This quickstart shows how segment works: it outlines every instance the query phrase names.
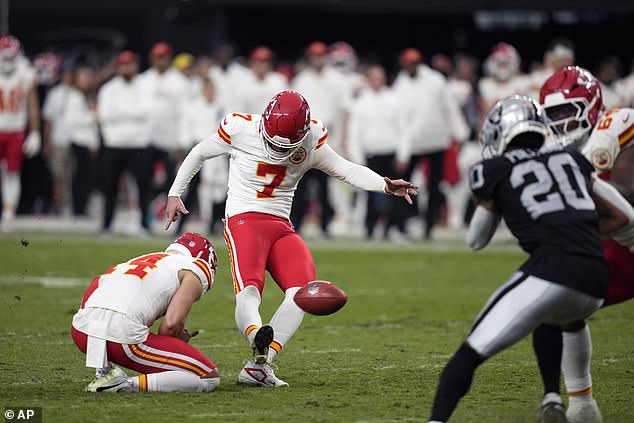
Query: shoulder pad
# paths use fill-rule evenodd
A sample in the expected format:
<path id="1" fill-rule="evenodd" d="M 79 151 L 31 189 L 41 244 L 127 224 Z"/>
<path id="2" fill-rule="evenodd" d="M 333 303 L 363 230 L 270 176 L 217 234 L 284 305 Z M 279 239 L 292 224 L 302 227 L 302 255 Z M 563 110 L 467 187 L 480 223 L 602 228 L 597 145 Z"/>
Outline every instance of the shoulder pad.
<path id="1" fill-rule="evenodd" d="M 244 125 L 253 122 L 253 115 L 244 113 L 237 113 L 235 112 L 226 114 L 219 124 L 218 130 L 218 134 L 222 140 L 228 144 L 231 144 L 231 137 L 236 134 L 240 132 L 244 127 Z"/>
<path id="2" fill-rule="evenodd" d="M 315 119 L 311 119 L 311 135 L 314 140 L 316 140 L 316 144 L 315 149 L 321 148 L 327 141 L 328 135 L 328 131 L 322 121 Z"/>

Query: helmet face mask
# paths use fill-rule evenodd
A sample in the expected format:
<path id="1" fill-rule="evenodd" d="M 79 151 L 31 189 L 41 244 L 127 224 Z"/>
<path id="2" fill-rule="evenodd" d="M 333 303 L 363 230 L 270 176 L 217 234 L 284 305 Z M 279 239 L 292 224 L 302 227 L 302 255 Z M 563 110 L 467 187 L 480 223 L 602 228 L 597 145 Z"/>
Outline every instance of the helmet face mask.
<path id="1" fill-rule="evenodd" d="M 17 67 L 17 63 L 22 50 L 20 41 L 16 38 L 10 35 L 5 35 L 0 37 L 0 71 L 3 73 L 8 75 L 14 72 Z"/>
<path id="2" fill-rule="evenodd" d="M 517 136 L 526 133 L 535 133 L 541 135 L 545 143 L 550 134 L 543 109 L 533 100 L 529 97 L 516 95 L 498 101 L 489 112 L 480 132 L 479 141 L 482 147 L 482 157 L 486 159 L 502 155 Z"/>
<path id="3" fill-rule="evenodd" d="M 282 91 L 272 98 L 262 116 L 259 128 L 260 136 L 262 140 L 265 153 L 270 160 L 277 162 L 283 162 L 299 150 L 310 132 L 310 109 L 305 98 L 295 91 Z"/>
<path id="4" fill-rule="evenodd" d="M 269 135 L 264 127 L 264 120 L 262 120 L 260 124 L 260 135 L 263 141 L 264 149 L 265 153 L 270 160 L 278 162 L 282 162 L 292 156 L 301 146 L 308 133 L 300 140 L 294 143 L 289 143 L 289 141 L 281 137 L 277 136 L 272 137 Z"/>
<path id="5" fill-rule="evenodd" d="M 549 119 L 552 132 L 557 136 L 559 144 L 579 146 L 587 140 L 598 119 L 603 107 L 601 88 L 597 80 L 588 70 L 575 66 L 570 66 L 556 72 L 545 82 L 540 91 L 540 101 Z"/>
<path id="6" fill-rule="evenodd" d="M 518 73 L 521 61 L 520 57 L 516 49 L 509 44 L 501 42 L 494 46 L 490 54 L 484 62 L 484 69 L 486 74 L 502 82 L 505 82 L 509 80 Z"/>

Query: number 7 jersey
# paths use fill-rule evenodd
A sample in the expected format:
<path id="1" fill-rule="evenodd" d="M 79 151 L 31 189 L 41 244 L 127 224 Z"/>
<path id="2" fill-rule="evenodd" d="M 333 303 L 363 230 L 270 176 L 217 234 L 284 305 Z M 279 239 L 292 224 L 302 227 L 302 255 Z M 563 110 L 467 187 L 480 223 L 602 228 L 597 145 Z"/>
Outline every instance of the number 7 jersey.
<path id="1" fill-rule="evenodd" d="M 219 126 L 217 133 L 208 138 L 208 142 L 222 145 L 226 149 L 230 149 L 230 163 L 226 214 L 230 216 L 245 212 L 260 212 L 288 218 L 295 190 L 300 179 L 311 166 L 311 156 L 326 144 L 328 133 L 323 124 L 315 120 L 311 121 L 310 133 L 297 152 L 285 161 L 279 163 L 269 159 L 265 152 L 262 140 L 259 133 L 261 115 L 251 114 L 232 113 L 225 116 Z"/>
<path id="2" fill-rule="evenodd" d="M 493 200 L 497 209 L 502 215 L 509 229 L 518 240 L 522 248 L 531 254 L 539 248 L 564 253 L 602 258 L 603 256 L 594 201 L 590 196 L 590 176 L 594 171 L 593 165 L 578 151 L 559 147 L 547 150 L 516 149 L 507 152 L 501 156 L 480 162 L 472 167 L 470 173 L 470 185 L 473 193 L 481 199 Z"/>

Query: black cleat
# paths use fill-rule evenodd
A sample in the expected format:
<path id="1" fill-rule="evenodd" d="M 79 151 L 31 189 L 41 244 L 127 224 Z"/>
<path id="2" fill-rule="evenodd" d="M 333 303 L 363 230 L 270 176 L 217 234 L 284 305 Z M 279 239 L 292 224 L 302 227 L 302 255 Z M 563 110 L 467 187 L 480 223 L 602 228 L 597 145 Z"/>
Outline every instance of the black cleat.
<path id="1" fill-rule="evenodd" d="M 253 340 L 252 347 L 254 354 L 254 361 L 258 364 L 265 364 L 268 358 L 268 354 L 269 346 L 273 340 L 274 336 L 274 332 L 272 327 L 268 325 L 265 325 L 260 327 L 257 331 Z"/>

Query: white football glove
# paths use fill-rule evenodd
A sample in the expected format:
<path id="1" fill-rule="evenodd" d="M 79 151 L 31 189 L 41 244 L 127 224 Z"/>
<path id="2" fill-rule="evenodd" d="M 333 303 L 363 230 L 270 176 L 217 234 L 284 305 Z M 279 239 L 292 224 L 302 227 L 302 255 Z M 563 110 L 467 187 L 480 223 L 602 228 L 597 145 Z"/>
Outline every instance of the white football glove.
<path id="1" fill-rule="evenodd" d="M 25 139 L 23 146 L 23 152 L 27 158 L 31 158 L 38 154 L 40 150 L 41 146 L 41 137 L 39 131 L 31 131 Z"/>

